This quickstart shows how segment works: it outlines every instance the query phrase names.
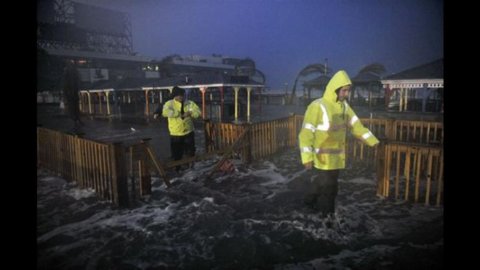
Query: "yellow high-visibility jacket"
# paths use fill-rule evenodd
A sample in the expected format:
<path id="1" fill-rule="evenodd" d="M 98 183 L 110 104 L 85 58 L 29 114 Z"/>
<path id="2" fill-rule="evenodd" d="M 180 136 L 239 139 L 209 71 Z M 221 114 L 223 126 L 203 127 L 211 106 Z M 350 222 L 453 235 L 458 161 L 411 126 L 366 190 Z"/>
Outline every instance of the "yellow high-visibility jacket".
<path id="1" fill-rule="evenodd" d="M 193 131 L 194 127 L 192 118 L 198 118 L 201 114 L 199 107 L 192 101 L 188 100 L 184 101 L 184 112 L 191 111 L 191 117 L 185 117 L 183 120 L 181 117 L 181 102 L 176 101 L 175 99 L 171 99 L 164 104 L 162 112 L 162 116 L 167 117 L 168 119 L 168 124 L 170 135 L 175 136 L 182 136 L 187 134 Z"/>
<path id="2" fill-rule="evenodd" d="M 369 146 L 373 146 L 379 143 L 378 139 L 366 128 L 362 124 L 354 112 L 346 101 L 341 102 L 337 100 L 337 95 L 334 91 L 341 87 L 352 84 L 346 72 L 340 69 L 331 79 L 327 85 L 323 97 L 315 100 L 308 106 L 304 116 L 303 124 L 299 136 L 299 145 L 303 164 L 313 161 L 313 166 L 318 169 L 327 170 L 341 169 L 345 168 L 345 155 L 346 133 L 347 127 L 353 135 Z"/>

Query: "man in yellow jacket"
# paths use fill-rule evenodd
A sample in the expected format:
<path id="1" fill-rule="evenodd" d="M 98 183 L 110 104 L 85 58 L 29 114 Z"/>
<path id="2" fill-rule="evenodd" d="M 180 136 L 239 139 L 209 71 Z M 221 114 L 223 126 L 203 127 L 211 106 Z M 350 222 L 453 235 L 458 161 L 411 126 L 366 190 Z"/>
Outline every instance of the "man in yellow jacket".
<path id="1" fill-rule="evenodd" d="M 171 96 L 174 98 L 168 101 L 163 105 L 162 116 L 167 117 L 168 119 L 168 125 L 170 136 L 171 153 L 173 160 L 178 160 L 182 159 L 183 155 L 190 156 L 195 156 L 195 143 L 194 126 L 192 118 L 197 118 L 202 114 L 199 108 L 192 100 L 184 100 L 185 90 L 176 86 L 172 90 Z M 180 166 L 176 166 L 177 173 L 180 169 Z"/>
<path id="2" fill-rule="evenodd" d="M 345 168 L 345 154 L 346 134 L 347 128 L 358 139 L 359 139 L 369 146 L 373 146 L 379 143 L 378 139 L 366 128 L 362 124 L 346 100 L 348 96 L 352 83 L 346 71 L 340 70 L 332 77 L 326 87 L 323 97 L 315 100 L 310 103 L 305 113 L 302 127 L 299 136 L 299 144 L 302 162 L 307 171 L 307 176 L 310 186 L 305 193 L 304 202 L 310 207 L 326 215 L 335 212 L 335 200 L 338 190 L 338 184 L 339 170 Z"/>

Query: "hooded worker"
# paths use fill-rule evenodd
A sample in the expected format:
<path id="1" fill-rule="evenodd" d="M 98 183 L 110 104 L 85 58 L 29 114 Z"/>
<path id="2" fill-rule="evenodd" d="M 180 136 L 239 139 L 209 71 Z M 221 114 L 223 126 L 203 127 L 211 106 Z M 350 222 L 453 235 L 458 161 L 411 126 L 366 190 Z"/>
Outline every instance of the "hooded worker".
<path id="1" fill-rule="evenodd" d="M 162 116 L 169 118 L 168 119 L 168 125 L 170 136 L 171 153 L 173 160 L 178 160 L 182 159 L 183 155 L 190 156 L 195 156 L 195 140 L 193 118 L 198 118 L 201 113 L 199 108 L 192 100 L 184 100 L 185 90 L 176 86 L 172 90 L 171 96 L 174 97 L 163 105 Z M 178 172 L 180 169 L 180 165 L 175 168 Z"/>
<path id="2" fill-rule="evenodd" d="M 364 127 L 355 113 L 346 101 L 347 100 L 352 83 L 346 71 L 340 70 L 332 77 L 326 87 L 323 97 L 312 101 L 305 112 L 303 123 L 299 136 L 299 144 L 302 163 L 307 170 L 307 177 L 313 186 L 307 189 L 304 200 L 305 204 L 314 209 L 320 211 L 325 215 L 335 212 L 335 200 L 338 190 L 338 182 L 339 170 L 345 168 L 345 160 L 346 156 L 345 149 L 347 128 L 352 133 L 354 137 L 360 140 L 369 146 L 374 146 L 380 142 L 368 129 Z"/>

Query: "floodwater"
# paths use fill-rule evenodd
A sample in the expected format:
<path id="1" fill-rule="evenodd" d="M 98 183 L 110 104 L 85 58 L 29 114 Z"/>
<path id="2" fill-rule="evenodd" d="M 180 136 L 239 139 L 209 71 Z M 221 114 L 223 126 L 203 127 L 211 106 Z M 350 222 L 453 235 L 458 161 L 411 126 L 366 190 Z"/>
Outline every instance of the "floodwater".
<path id="1" fill-rule="evenodd" d="M 97 199 L 93 190 L 82 190 L 72 183 L 41 169 L 37 173 L 37 269 L 443 269 L 443 206 L 427 206 L 377 197 L 374 169 L 357 164 L 351 164 L 341 172 L 335 215 L 324 217 L 305 208 L 301 202 L 301 196 L 294 187 L 303 180 L 304 172 L 297 149 L 289 149 L 270 157 L 247 165 L 234 158 L 235 171 L 231 173 L 217 173 L 211 182 L 203 177 L 215 164 L 215 159 L 195 163 L 194 169 L 184 171 L 171 180 L 173 187 L 166 189 L 161 179 L 155 178 L 152 183 L 152 194 L 133 208 L 121 209 Z M 96 120 L 85 119 L 84 136 L 104 140 L 151 137 L 154 148 L 163 149 L 168 139 L 165 122 L 139 122 Z M 39 111 L 37 118 L 42 126 L 68 131 L 73 126 L 64 115 L 56 114 L 52 108 Z M 202 146 L 202 131 L 197 130 L 197 145 Z"/>

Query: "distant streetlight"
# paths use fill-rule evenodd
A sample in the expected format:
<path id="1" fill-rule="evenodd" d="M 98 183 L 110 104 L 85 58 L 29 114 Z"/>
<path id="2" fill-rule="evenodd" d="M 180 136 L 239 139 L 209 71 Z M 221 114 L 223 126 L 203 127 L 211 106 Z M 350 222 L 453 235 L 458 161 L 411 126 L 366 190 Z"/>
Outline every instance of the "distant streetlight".
<path id="1" fill-rule="evenodd" d="M 288 92 L 288 83 L 286 82 L 284 83 L 285 87 L 285 93 L 287 96 Z"/>

